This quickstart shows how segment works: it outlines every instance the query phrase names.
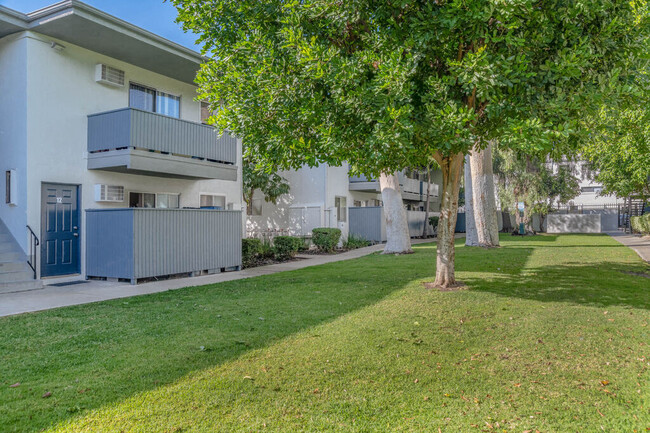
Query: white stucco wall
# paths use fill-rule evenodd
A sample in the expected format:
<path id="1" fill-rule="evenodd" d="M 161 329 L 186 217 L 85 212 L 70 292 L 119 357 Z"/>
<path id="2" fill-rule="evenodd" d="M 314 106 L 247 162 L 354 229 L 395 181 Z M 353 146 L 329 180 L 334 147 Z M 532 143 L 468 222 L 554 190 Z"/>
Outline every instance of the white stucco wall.
<path id="1" fill-rule="evenodd" d="M 27 135 L 27 124 L 26 120 L 27 106 L 27 101 L 25 97 L 27 86 L 27 40 L 9 36 L 0 40 L 0 196 L 0 218 L 7 226 L 12 233 L 18 233 L 17 240 L 25 252 L 27 248 L 28 240 L 25 226 L 27 222 L 26 203 L 25 199 L 27 195 L 27 155 L 26 151 Z M 18 205 L 14 206 L 5 203 L 5 174 L 6 170 L 16 170 L 16 179 L 12 179 L 18 185 L 18 195 L 15 199 Z"/>
<path id="2" fill-rule="evenodd" d="M 381 193 L 350 191 L 349 185 L 348 164 L 336 167 L 325 164 L 314 168 L 304 167 L 300 169 L 278 173 L 288 180 L 291 189 L 290 193 L 281 197 L 276 204 L 264 202 L 261 192 L 255 191 L 254 199 L 262 202 L 262 215 L 247 216 L 247 236 L 258 236 L 261 232 L 287 230 L 291 234 L 300 234 L 300 226 L 295 222 L 298 208 L 303 208 L 305 213 L 312 212 L 315 207 L 320 207 L 320 225 L 326 227 L 336 227 L 342 229 L 342 238 L 346 238 L 349 232 L 349 211 L 345 222 L 337 222 L 335 203 L 336 197 L 345 197 L 347 208 L 353 207 L 355 201 L 365 202 L 369 200 L 381 200 Z M 432 196 L 430 200 L 430 208 L 432 212 L 439 211 L 440 201 L 439 196 Z M 432 176 L 432 184 L 436 184 L 441 192 L 442 174 L 438 169 Z"/>
<path id="3" fill-rule="evenodd" d="M 293 234 L 299 234 L 300 225 L 296 223 L 296 217 L 299 213 L 298 208 L 311 214 L 317 206 L 320 210 L 319 226 L 341 228 L 343 238 L 347 237 L 348 231 L 348 214 L 345 222 L 337 222 L 335 207 L 335 197 L 346 197 L 346 207 L 352 207 L 355 200 L 365 201 L 372 199 L 381 200 L 381 194 L 353 191 L 349 190 L 348 164 L 338 167 L 329 166 L 324 164 L 317 167 L 304 167 L 298 170 L 285 171 L 280 173 L 288 182 L 290 186 L 290 192 L 279 199 L 277 204 L 264 202 L 262 193 L 256 190 L 254 198 L 263 201 L 262 208 L 262 215 L 247 217 L 247 235 L 255 235 L 263 231 L 286 230 Z"/>
<path id="4" fill-rule="evenodd" d="M 128 83 L 133 82 L 180 96 L 180 118 L 195 122 L 200 122 L 200 103 L 195 101 L 196 90 L 194 86 L 160 75 L 73 45 L 64 41 L 57 41 L 66 48 L 59 52 L 49 47 L 53 39 L 31 32 L 24 32 L 15 36 L 10 45 L 16 44 L 26 58 L 26 90 L 16 101 L 28 101 L 25 115 L 11 115 L 12 121 L 22 122 L 26 119 L 26 143 L 27 155 L 25 188 L 20 198 L 27 211 L 27 222 L 37 234 L 41 234 L 41 182 L 80 184 L 80 209 L 96 208 L 127 207 L 129 192 L 179 193 L 181 207 L 198 207 L 201 193 L 224 195 L 227 203 L 232 203 L 235 210 L 241 209 L 242 198 L 241 183 L 241 142 L 238 148 L 238 181 L 204 180 L 200 181 L 116 173 L 87 169 L 87 115 L 95 113 L 128 107 Z M 94 81 L 95 67 L 99 62 L 124 70 L 126 85 L 120 88 L 105 86 Z M 94 201 L 94 184 L 120 185 L 125 187 L 125 200 L 121 203 L 99 203 Z M 85 258 L 84 237 L 85 217 L 82 211 L 81 234 L 82 273 L 85 272 Z M 15 224 L 11 230 L 18 239 L 23 235 L 24 229 Z"/>

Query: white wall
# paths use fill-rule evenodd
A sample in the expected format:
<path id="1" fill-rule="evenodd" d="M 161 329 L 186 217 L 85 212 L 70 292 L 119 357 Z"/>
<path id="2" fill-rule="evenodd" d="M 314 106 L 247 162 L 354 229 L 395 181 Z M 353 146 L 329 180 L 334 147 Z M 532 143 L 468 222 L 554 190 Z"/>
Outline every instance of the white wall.
<path id="1" fill-rule="evenodd" d="M 349 231 L 349 213 L 345 222 L 337 222 L 335 203 L 336 197 L 345 197 L 347 208 L 354 206 L 354 201 L 381 200 L 381 193 L 350 191 L 349 186 L 348 164 L 337 167 L 324 164 L 315 168 L 304 167 L 298 170 L 287 171 L 279 173 L 287 180 L 290 186 L 290 192 L 279 199 L 277 204 L 264 202 L 260 191 L 255 192 L 254 199 L 263 201 L 262 208 L 262 215 L 256 216 L 247 216 L 247 236 L 255 236 L 262 232 L 271 231 L 288 230 L 290 234 L 300 234 L 300 227 L 291 216 L 296 214 L 295 208 L 312 208 L 319 205 L 321 211 L 321 225 L 327 227 L 336 227 L 341 229 L 343 239 L 347 238 Z M 439 197 L 430 197 L 430 210 L 435 211 L 439 210 L 440 202 Z M 442 174 L 438 169 L 432 177 L 432 184 L 442 185 Z"/>
<path id="2" fill-rule="evenodd" d="M 317 167 L 304 167 L 298 170 L 285 171 L 280 173 L 288 182 L 290 186 L 290 192 L 279 199 L 277 204 L 264 202 L 260 191 L 255 191 L 254 200 L 263 200 L 261 216 L 247 216 L 247 235 L 255 235 L 265 231 L 289 230 L 291 234 L 300 234 L 300 227 L 295 220 L 299 208 L 311 210 L 303 212 L 312 212 L 315 207 L 320 207 L 320 226 L 341 228 L 343 238 L 347 237 L 349 220 L 346 214 L 346 221 L 341 223 L 337 222 L 335 206 L 335 200 L 337 196 L 346 197 L 346 207 L 352 207 L 355 200 L 363 201 L 373 199 L 381 199 L 381 194 L 353 191 L 349 190 L 348 164 L 338 167 L 329 166 L 325 164 Z"/>
<path id="3" fill-rule="evenodd" d="M 27 223 L 40 235 L 41 205 L 41 182 L 76 184 L 81 186 L 80 198 L 81 208 L 128 207 L 128 191 L 163 193 L 180 193 L 180 207 L 199 207 L 199 193 L 225 194 L 227 203 L 233 203 L 233 209 L 240 210 L 242 201 L 241 180 L 241 142 L 238 151 L 238 181 L 203 180 L 198 181 L 87 170 L 87 115 L 95 113 L 128 107 L 128 82 L 132 81 L 169 93 L 181 96 L 180 115 L 182 119 L 200 122 L 200 103 L 194 101 L 196 90 L 194 86 L 154 73 L 76 46 L 64 41 L 57 41 L 66 47 L 60 53 L 50 48 L 51 39 L 33 32 L 23 32 L 15 37 L 11 45 L 18 44 L 27 55 L 26 81 L 27 87 L 16 101 L 28 101 L 25 115 L 11 115 L 12 121 L 20 122 L 26 118 L 27 176 L 26 184 L 20 199 L 27 204 Z M 106 86 L 93 81 L 96 63 L 104 63 L 126 71 L 126 85 L 120 88 Z M 116 204 L 94 202 L 94 184 L 120 185 L 125 187 L 125 202 Z M 82 211 L 81 234 L 82 273 L 86 272 L 84 238 L 85 216 Z M 18 238 L 22 233 L 15 223 L 12 232 Z"/>
<path id="4" fill-rule="evenodd" d="M 304 167 L 298 170 L 283 171 L 278 173 L 287 180 L 290 186 L 289 193 L 281 196 L 276 204 L 266 202 L 261 191 L 255 191 L 253 200 L 262 201 L 262 215 L 254 216 L 247 216 L 246 229 L 248 235 L 256 235 L 262 232 L 269 231 L 289 230 L 293 234 L 298 234 L 300 227 L 291 217 L 292 208 L 320 206 L 321 210 L 321 221 L 319 225 L 324 225 L 322 210 L 324 203 L 325 190 L 326 186 L 325 181 L 326 166 L 313 167 L 315 168 Z"/>
<path id="5" fill-rule="evenodd" d="M 27 89 L 27 40 L 9 36 L 0 40 L 0 196 L 0 218 L 14 235 L 22 248 L 26 253 L 28 242 L 28 238 L 26 229 L 27 219 L 26 207 L 27 185 L 27 160 L 26 156 L 27 126 L 26 118 L 27 104 L 25 96 Z M 16 170 L 16 178 L 12 181 L 17 182 L 18 188 L 17 206 L 10 205 L 5 203 L 5 172 L 12 169 Z"/>

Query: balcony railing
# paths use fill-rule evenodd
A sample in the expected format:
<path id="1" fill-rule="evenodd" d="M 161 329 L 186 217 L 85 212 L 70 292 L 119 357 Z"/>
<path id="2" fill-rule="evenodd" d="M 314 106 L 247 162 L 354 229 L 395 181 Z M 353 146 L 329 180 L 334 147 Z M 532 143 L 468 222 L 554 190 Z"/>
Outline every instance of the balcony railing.
<path id="1" fill-rule="evenodd" d="M 400 188 L 404 199 L 411 200 L 425 200 L 427 184 L 419 180 L 410 178 L 401 173 L 398 173 L 398 177 L 400 184 Z M 364 176 L 350 176 L 349 178 L 350 190 L 377 192 L 381 191 L 378 180 L 374 179 L 369 179 Z M 438 185 L 431 182 L 429 195 L 433 197 L 438 197 Z"/>
<path id="2" fill-rule="evenodd" d="M 236 176 L 237 139 L 226 133 L 220 137 L 214 127 L 131 108 L 125 108 L 88 116 L 88 137 L 89 169 L 99 169 L 161 175 L 168 174 L 181 177 L 198 178 L 226 178 L 233 181 Z M 217 167 L 222 167 L 221 171 L 213 171 Z"/>

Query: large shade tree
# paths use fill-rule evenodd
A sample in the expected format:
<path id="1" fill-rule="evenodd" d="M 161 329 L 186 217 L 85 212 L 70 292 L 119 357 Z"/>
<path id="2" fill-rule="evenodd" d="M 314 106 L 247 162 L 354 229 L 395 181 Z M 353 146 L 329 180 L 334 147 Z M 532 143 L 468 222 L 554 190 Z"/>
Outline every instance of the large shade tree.
<path id="1" fill-rule="evenodd" d="M 650 196 L 650 111 L 647 107 L 649 101 L 636 99 L 637 106 L 633 108 L 629 107 L 621 110 L 604 108 L 598 115 L 589 140 L 583 148 L 583 154 L 588 160 L 598 182 L 603 184 L 603 194 L 614 194 L 620 197 L 631 197 L 647 200 Z"/>
<path id="2" fill-rule="evenodd" d="M 572 121 L 621 76 L 611 72 L 641 47 L 646 24 L 643 5 L 617 0 L 442 0 L 438 1 L 226 0 L 172 0 L 179 10 L 179 22 L 199 35 L 209 60 L 197 76 L 204 98 L 223 107 L 217 115 L 219 127 L 230 129 L 248 143 L 247 151 L 263 158 L 268 169 L 293 168 L 321 163 L 338 164 L 347 161 L 368 175 L 390 173 L 408 166 L 425 166 L 432 157 L 442 168 L 443 186 L 435 284 L 443 286 L 454 285 L 454 231 L 464 155 L 472 149 L 482 148 L 497 135 L 502 145 L 550 146 L 560 134 L 572 134 Z"/>

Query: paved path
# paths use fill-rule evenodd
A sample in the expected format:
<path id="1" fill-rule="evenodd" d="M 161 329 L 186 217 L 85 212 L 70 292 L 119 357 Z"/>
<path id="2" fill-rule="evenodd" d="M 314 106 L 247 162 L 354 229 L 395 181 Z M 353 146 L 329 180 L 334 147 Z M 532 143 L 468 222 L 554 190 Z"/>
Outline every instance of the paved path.
<path id="1" fill-rule="evenodd" d="M 81 284 L 75 284 L 57 287 L 51 285 L 39 290 L 23 292 L 0 294 L 0 316 L 4 316 L 50 309 L 55 308 L 160 292 L 194 286 L 198 286 L 248 278 L 305 268 L 311 266 L 358 258 L 384 249 L 383 243 L 372 246 L 358 249 L 335 255 L 305 255 L 299 256 L 300 260 L 252 268 L 236 272 L 229 272 L 203 276 L 166 280 L 134 285 L 123 283 L 103 281 L 88 281 Z M 412 239 L 412 244 L 434 242 L 436 239 Z"/>
<path id="2" fill-rule="evenodd" d="M 622 244 L 632 249 L 645 261 L 650 263 L 650 236 L 640 237 L 624 233 L 620 231 L 615 232 L 608 232 L 607 234 L 611 236 L 616 240 Z"/>

